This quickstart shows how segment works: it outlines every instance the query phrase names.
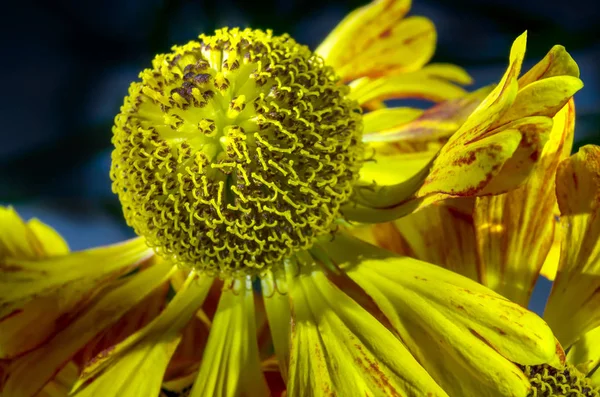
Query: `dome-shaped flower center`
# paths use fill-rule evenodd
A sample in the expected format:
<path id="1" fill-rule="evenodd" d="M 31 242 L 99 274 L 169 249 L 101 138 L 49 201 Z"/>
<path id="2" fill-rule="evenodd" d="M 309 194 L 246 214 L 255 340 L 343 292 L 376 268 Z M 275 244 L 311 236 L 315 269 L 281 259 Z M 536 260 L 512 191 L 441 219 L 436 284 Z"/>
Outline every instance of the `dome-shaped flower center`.
<path id="1" fill-rule="evenodd" d="M 346 98 L 348 88 L 339 83 L 334 71 L 317 56 L 287 36 L 276 36 L 257 30 L 222 29 L 213 36 L 200 35 L 200 41 L 174 47 L 172 53 L 156 56 L 151 67 L 140 74 L 141 82 L 133 83 L 114 127 L 112 166 L 113 189 L 119 195 L 127 222 L 163 255 L 184 265 L 223 275 L 235 273 L 255 274 L 280 262 L 294 251 L 310 247 L 317 236 L 331 233 L 341 204 L 349 198 L 362 160 L 362 125 L 360 111 L 356 103 Z"/>

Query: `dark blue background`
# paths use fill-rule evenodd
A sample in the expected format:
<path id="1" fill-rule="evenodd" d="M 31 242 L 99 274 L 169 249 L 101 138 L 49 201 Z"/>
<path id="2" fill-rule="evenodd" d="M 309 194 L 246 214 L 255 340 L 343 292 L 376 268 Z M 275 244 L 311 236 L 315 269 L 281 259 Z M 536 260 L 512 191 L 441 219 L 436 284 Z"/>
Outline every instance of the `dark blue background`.
<path id="1" fill-rule="evenodd" d="M 90 2 L 26 0 L 4 4 L 0 18 L 2 52 L 0 71 L 0 203 L 14 205 L 24 217 L 37 217 L 50 224 L 66 237 L 73 250 L 119 241 L 134 234 L 123 222 L 118 201 L 111 191 L 109 178 L 111 125 L 130 83 L 158 52 L 166 52 L 174 44 L 187 42 L 199 34 L 224 26 L 271 28 L 277 33 L 289 32 L 296 40 L 314 48 L 348 11 L 364 3 L 360 1 L 281 0 L 251 1 L 114 0 Z M 579 64 L 586 87 L 577 95 L 577 145 L 591 142 L 600 143 L 600 40 L 600 13 L 597 1 L 573 0 L 563 2 L 543 0 L 416 0 L 411 12 L 432 18 L 438 29 L 438 48 L 434 61 L 452 62 L 466 67 L 480 86 L 496 81 L 503 73 L 512 39 L 525 30 L 530 31 L 526 68 L 540 59 L 553 44 L 564 44 Z M 533 308 L 540 311 L 550 284 L 544 283 L 535 293 Z"/>

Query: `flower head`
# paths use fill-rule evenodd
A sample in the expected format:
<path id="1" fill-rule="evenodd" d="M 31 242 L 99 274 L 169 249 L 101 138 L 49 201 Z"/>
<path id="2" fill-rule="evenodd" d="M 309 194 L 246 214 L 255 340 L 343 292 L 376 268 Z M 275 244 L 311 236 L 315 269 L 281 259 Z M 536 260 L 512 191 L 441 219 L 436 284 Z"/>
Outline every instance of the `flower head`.
<path id="1" fill-rule="evenodd" d="M 256 30 L 223 29 L 210 36 L 200 36 L 200 41 L 174 47 L 172 53 L 155 57 L 152 68 L 141 72 L 141 83 L 134 83 L 116 120 L 112 173 L 115 192 L 119 194 L 128 223 L 164 256 L 190 267 L 226 276 L 234 274 L 256 274 L 272 267 L 294 252 L 312 246 L 316 238 L 332 231 L 342 203 L 348 200 L 362 161 L 362 123 L 358 104 L 347 97 L 349 90 L 322 59 L 290 38 Z"/>

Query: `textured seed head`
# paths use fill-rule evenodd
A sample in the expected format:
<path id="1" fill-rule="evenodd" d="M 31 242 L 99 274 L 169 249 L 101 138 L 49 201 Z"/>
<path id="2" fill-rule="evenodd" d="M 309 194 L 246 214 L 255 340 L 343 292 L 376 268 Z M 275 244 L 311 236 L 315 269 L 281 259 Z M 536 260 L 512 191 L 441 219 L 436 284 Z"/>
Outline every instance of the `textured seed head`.
<path id="1" fill-rule="evenodd" d="M 118 194 L 128 223 L 162 255 L 180 264 L 225 277 L 239 273 L 252 275 L 281 264 L 284 258 L 301 249 L 309 248 L 317 237 L 332 232 L 341 205 L 349 198 L 362 161 L 362 121 L 358 105 L 346 97 L 348 88 L 340 83 L 333 70 L 318 57 L 286 35 L 280 36 L 257 30 L 221 29 L 212 36 L 200 36 L 199 41 L 173 47 L 172 53 L 156 56 L 150 68 L 140 74 L 141 81 L 132 84 L 119 114 L 115 119 L 111 175 L 114 191 Z"/>
<path id="2" fill-rule="evenodd" d="M 574 366 L 569 365 L 562 369 L 557 369 L 545 364 L 540 365 L 523 366 L 522 370 L 529 379 L 531 384 L 531 388 L 528 397 L 600 397 L 600 387 L 593 386 L 589 378 L 584 377 Z"/>

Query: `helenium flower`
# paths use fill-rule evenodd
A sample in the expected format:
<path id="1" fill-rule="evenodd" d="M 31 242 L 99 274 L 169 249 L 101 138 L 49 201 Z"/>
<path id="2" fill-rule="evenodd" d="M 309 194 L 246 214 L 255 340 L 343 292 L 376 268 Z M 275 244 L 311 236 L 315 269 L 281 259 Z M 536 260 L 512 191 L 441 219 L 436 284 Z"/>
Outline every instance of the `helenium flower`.
<path id="1" fill-rule="evenodd" d="M 394 254 L 351 236 L 357 223 L 393 221 L 447 199 L 496 195 L 512 191 L 528 181 L 547 145 L 555 116 L 582 85 L 572 69 L 553 68 L 552 85 L 538 67 L 520 76 L 527 35 L 516 38 L 510 53 L 508 68 L 496 87 L 469 94 L 458 85 L 470 83 L 469 75 L 454 65 L 428 64 L 435 45 L 435 30 L 429 19 L 405 16 L 409 1 L 379 0 L 349 14 L 314 53 L 288 36 L 254 29 L 225 28 L 157 56 L 132 85 L 114 124 L 111 176 L 126 219 L 140 237 L 120 244 L 72 253 L 56 231 L 38 221 L 23 222 L 11 208 L 0 209 L 0 369 L 0 390 L 4 395 L 149 396 L 172 393 L 194 396 L 261 396 L 286 392 L 286 396 L 365 395 L 388 396 L 526 396 L 532 389 L 530 366 L 560 365 L 563 351 L 544 320 L 481 284 L 430 263 Z M 455 127 L 434 123 L 432 130 L 439 140 L 415 159 L 398 148 L 408 141 L 400 127 L 408 122 L 422 122 L 432 114 L 414 109 L 386 107 L 385 99 L 423 97 L 440 103 Z M 573 62 L 565 51 L 563 61 Z"/>

